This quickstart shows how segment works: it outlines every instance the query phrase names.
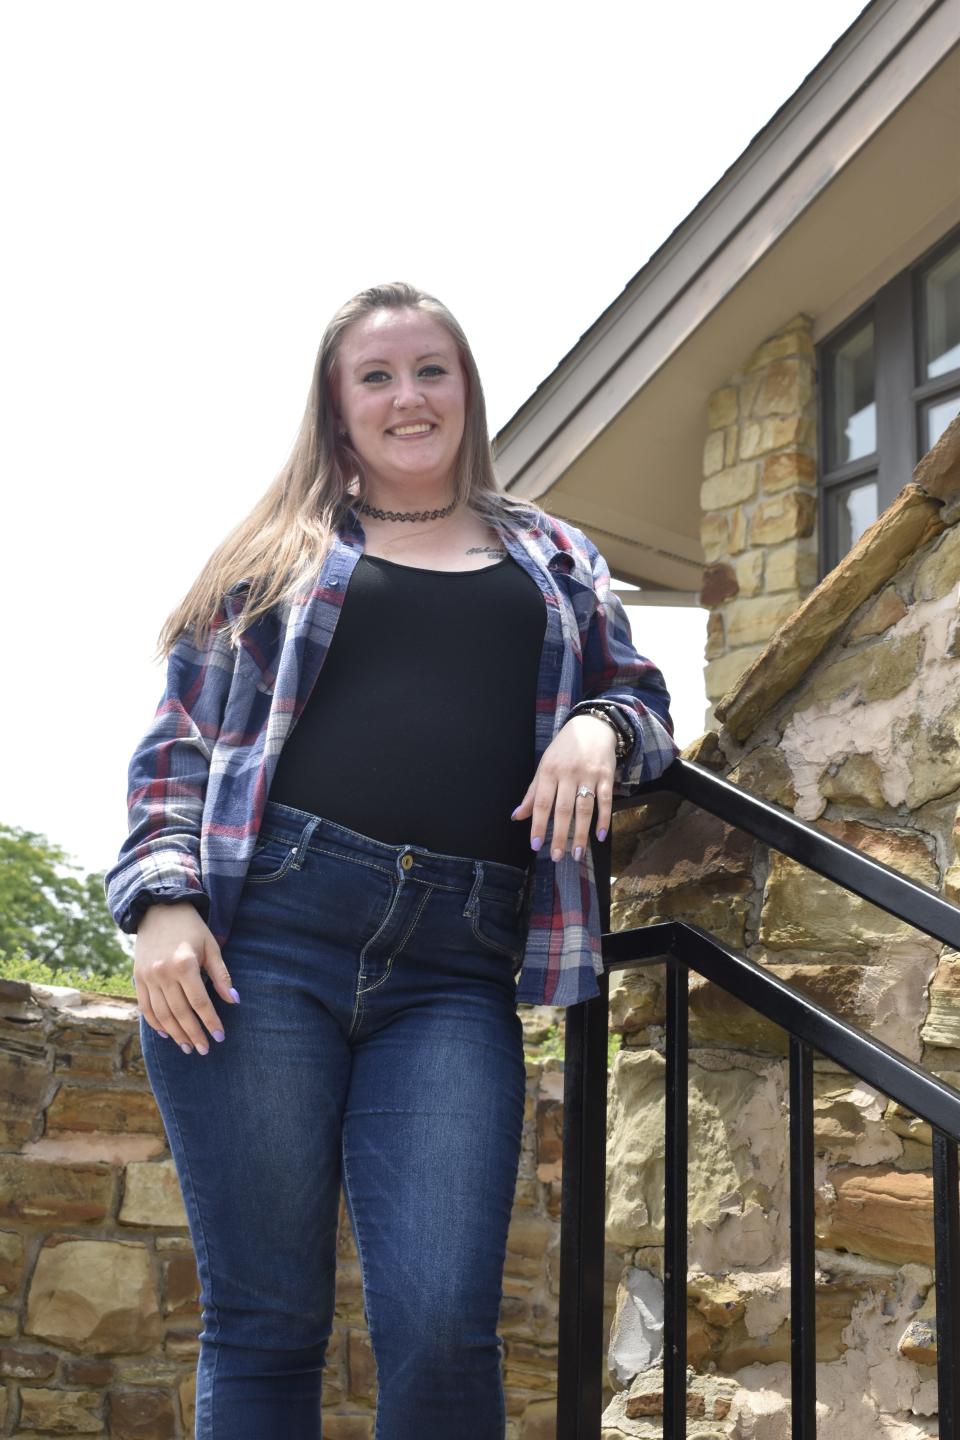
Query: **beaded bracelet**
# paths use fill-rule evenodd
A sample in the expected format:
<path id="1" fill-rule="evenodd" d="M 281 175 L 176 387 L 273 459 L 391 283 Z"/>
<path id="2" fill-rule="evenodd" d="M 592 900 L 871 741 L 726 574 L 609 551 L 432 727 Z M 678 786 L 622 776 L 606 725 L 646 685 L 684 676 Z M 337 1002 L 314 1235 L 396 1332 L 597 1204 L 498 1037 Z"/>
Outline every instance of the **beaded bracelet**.
<path id="1" fill-rule="evenodd" d="M 614 731 L 616 738 L 616 745 L 615 758 L 618 764 L 628 755 L 632 746 L 632 740 L 628 741 L 620 727 L 607 709 L 597 707 L 584 707 L 576 710 L 576 715 L 593 715 L 606 721 Z M 574 718 L 572 714 L 566 718 Z"/>
<path id="2" fill-rule="evenodd" d="M 601 699 L 591 699 L 585 701 L 581 701 L 571 709 L 570 714 L 581 713 L 582 708 L 588 708 L 595 711 L 602 711 L 611 720 L 631 748 L 634 742 L 634 734 L 632 726 L 620 706 L 612 702 Z"/>

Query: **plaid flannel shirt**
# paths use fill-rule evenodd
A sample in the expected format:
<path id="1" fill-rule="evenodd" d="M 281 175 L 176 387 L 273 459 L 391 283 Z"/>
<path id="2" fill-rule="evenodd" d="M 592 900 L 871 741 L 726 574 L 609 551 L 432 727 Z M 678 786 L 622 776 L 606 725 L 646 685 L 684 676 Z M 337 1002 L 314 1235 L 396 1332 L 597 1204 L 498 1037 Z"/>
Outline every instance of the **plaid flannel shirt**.
<path id="1" fill-rule="evenodd" d="M 241 581 L 227 592 L 205 645 L 198 650 L 189 631 L 181 634 L 169 656 L 166 685 L 152 723 L 130 759 L 128 797 L 129 833 L 104 881 L 107 904 L 121 931 L 134 934 L 145 907 L 158 900 L 193 899 L 221 948 L 227 941 L 281 748 L 303 710 L 327 654 L 352 571 L 365 545 L 358 511 L 350 508 L 313 583 L 257 619 L 235 642 L 231 631 L 249 582 Z M 628 617 L 612 590 L 608 566 L 590 538 L 569 523 L 548 516 L 547 528 L 524 526 L 507 513 L 495 526 L 507 551 L 537 583 L 544 596 L 548 621 L 538 667 L 535 764 L 577 705 L 601 698 L 619 704 L 634 731 L 634 746 L 615 770 L 614 794 L 627 795 L 662 772 L 678 754 L 662 672 L 633 647 Z M 526 904 L 527 938 L 516 990 L 517 1003 L 570 1005 L 596 996 L 603 967 L 598 899 L 590 844 L 579 862 L 567 851 L 557 863 L 549 857 L 552 820 L 532 866 Z"/>

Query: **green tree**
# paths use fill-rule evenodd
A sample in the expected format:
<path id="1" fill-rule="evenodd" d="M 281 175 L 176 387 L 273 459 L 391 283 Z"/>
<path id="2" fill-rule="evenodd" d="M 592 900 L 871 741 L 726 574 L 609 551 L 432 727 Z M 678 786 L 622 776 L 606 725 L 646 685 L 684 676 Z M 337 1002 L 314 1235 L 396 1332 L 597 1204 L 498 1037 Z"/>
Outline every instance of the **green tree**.
<path id="1" fill-rule="evenodd" d="M 41 834 L 0 823 L 0 974 L 6 977 L 75 985 L 85 988 L 132 994 L 132 949 L 128 949 L 107 908 L 103 890 L 103 871 L 84 874 L 63 849 Z"/>

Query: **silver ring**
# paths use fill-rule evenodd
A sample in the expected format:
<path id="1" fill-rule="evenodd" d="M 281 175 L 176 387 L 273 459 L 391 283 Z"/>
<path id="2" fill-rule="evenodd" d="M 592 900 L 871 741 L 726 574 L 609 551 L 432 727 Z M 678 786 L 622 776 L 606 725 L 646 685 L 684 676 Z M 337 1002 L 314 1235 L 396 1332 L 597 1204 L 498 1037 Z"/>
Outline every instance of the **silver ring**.
<path id="1" fill-rule="evenodd" d="M 595 798 L 595 792 L 584 784 L 580 784 L 576 793 L 577 797 L 584 796 L 591 796 Z"/>

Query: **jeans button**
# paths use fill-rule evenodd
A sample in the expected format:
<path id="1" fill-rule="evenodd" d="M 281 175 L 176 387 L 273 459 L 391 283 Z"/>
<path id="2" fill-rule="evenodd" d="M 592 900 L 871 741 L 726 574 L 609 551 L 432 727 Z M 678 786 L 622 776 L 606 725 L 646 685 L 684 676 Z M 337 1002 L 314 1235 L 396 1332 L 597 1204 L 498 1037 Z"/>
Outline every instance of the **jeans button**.
<path id="1" fill-rule="evenodd" d="M 414 856 L 409 852 L 405 852 L 400 858 L 400 862 L 401 866 L 405 871 L 409 871 L 412 867 L 414 863 Z"/>

